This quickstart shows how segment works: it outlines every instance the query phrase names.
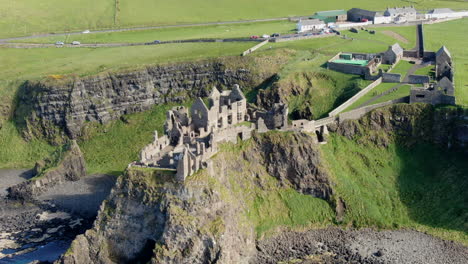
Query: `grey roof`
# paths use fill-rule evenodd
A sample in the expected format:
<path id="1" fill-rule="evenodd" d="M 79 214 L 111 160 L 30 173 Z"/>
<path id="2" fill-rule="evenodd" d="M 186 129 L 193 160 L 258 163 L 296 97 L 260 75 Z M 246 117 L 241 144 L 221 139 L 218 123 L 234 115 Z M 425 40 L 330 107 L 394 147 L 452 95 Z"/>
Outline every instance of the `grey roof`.
<path id="1" fill-rule="evenodd" d="M 416 13 L 416 9 L 413 7 L 396 7 L 394 8 L 387 8 L 386 11 L 387 12 L 391 15 L 395 14 L 396 15 L 404 13 Z"/>
<path id="2" fill-rule="evenodd" d="M 451 9 L 449 8 L 440 8 L 438 9 L 434 9 L 429 11 L 428 14 L 438 14 L 451 13 L 455 12 Z"/>
<path id="3" fill-rule="evenodd" d="M 380 12 L 374 11 L 366 10 L 358 8 L 353 8 L 348 11 L 348 12 L 353 14 L 365 16 L 372 17 L 380 16 L 381 14 Z"/>
<path id="4" fill-rule="evenodd" d="M 400 54 L 403 53 L 403 50 L 401 46 L 397 43 L 393 44 L 391 47 L 390 45 L 390 49 L 396 54 Z"/>
<path id="5" fill-rule="evenodd" d="M 436 53 L 436 57 L 439 57 L 442 53 L 446 53 L 448 56 L 449 57 L 451 58 L 451 55 L 447 48 L 444 46 L 442 46 Z"/>
<path id="6" fill-rule="evenodd" d="M 316 25 L 325 24 L 322 20 L 316 19 L 310 19 L 308 20 L 302 20 L 298 22 L 302 25 Z"/>

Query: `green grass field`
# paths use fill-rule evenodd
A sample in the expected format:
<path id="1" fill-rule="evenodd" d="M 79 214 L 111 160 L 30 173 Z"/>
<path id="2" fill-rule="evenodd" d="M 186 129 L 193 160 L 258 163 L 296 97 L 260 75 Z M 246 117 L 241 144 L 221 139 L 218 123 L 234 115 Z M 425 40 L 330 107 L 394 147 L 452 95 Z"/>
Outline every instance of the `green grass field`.
<path id="1" fill-rule="evenodd" d="M 466 223 L 466 195 L 467 181 L 464 175 L 468 175 L 468 167 L 461 154 L 448 152 L 431 145 L 419 145 L 409 148 L 401 147 L 393 144 L 386 148 L 378 147 L 372 144 L 358 143 L 340 136 L 332 135 L 328 143 L 321 148 L 325 157 L 328 167 L 334 178 L 337 195 L 344 198 L 347 206 L 347 212 L 343 225 L 350 224 L 357 227 L 372 226 L 383 228 L 397 228 L 408 227 L 427 232 L 444 238 L 468 243 L 468 227 Z"/>
<path id="2" fill-rule="evenodd" d="M 415 65 L 413 64 L 412 64 L 408 61 L 400 60 L 396 66 L 390 71 L 392 73 L 401 74 L 401 79 L 403 80 L 406 75 L 408 71 L 409 70 Z"/>
<path id="3" fill-rule="evenodd" d="M 82 43 L 135 43 L 150 42 L 156 40 L 164 41 L 171 40 L 178 40 L 204 38 L 239 38 L 241 37 L 248 38 L 253 35 L 259 35 L 277 33 L 283 34 L 295 32 L 295 23 L 287 21 L 274 21 L 272 22 L 250 23 L 204 26 L 186 27 L 130 31 L 106 33 L 94 33 L 65 36 L 58 36 L 28 39 L 14 42 L 33 43 L 54 43 L 58 41 L 69 43 L 76 40 Z"/>
<path id="4" fill-rule="evenodd" d="M 352 110 L 360 107 L 362 104 L 376 96 L 388 90 L 397 85 L 399 85 L 396 83 L 382 83 L 375 87 L 366 94 L 360 98 L 355 102 L 343 111 L 344 112 Z"/>
<path id="5" fill-rule="evenodd" d="M 36 33 L 42 33 L 113 28 L 149 25 L 162 25 L 196 23 L 223 21 L 232 21 L 250 19 L 284 17 L 302 15 L 310 15 L 317 11 L 326 10 L 334 10 L 338 8 L 347 9 L 355 7 L 367 8 L 371 10 L 383 10 L 389 5 L 387 1 L 360 0 L 352 2 L 344 2 L 339 0 L 317 1 L 296 0 L 287 2 L 278 0 L 259 0 L 255 1 L 241 0 L 237 1 L 221 0 L 178 0 L 169 2 L 160 0 L 103 0 L 99 1 L 83 0 L 60 1 L 56 0 L 41 1 L 29 0 L 18 1 L 0 0 L 0 18 L 0 37 L 30 35 Z M 461 1 L 439 0 L 422 0 L 417 2 L 412 2 L 417 8 L 426 9 L 437 7 L 449 7 L 457 9 L 466 9 L 466 3 Z M 400 0 L 393 0 L 391 6 L 401 6 L 408 5 L 408 2 Z"/>
<path id="6" fill-rule="evenodd" d="M 81 149 L 84 154 L 87 165 L 88 173 L 92 174 L 97 173 L 120 175 L 129 163 L 139 159 L 138 155 L 142 148 L 152 142 L 154 130 L 158 130 L 159 135 L 163 135 L 163 127 L 166 117 L 166 112 L 174 105 L 168 104 L 169 105 L 156 106 L 147 112 L 131 114 L 126 116 L 126 123 L 121 120 L 116 120 L 104 125 L 100 125 L 96 123 L 89 123 L 85 130 L 85 135 L 78 143 Z"/>

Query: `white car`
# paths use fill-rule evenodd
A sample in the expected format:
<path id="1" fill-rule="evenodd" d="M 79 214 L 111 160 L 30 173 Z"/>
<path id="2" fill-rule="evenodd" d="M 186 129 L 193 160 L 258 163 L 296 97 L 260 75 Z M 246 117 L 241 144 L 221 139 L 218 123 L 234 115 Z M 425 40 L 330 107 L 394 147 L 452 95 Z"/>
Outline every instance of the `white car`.
<path id="1" fill-rule="evenodd" d="M 263 34 L 265 35 L 262 35 L 262 38 L 267 39 L 271 37 L 267 34 Z"/>
<path id="2" fill-rule="evenodd" d="M 90 30 L 86 30 L 81 33 L 86 34 L 90 33 Z"/>
<path id="3" fill-rule="evenodd" d="M 75 45 L 79 45 L 82 44 L 78 41 L 74 41 L 70 44 Z"/>
<path id="4" fill-rule="evenodd" d="M 64 45 L 64 42 L 60 41 L 59 41 L 54 44 L 56 45 Z"/>

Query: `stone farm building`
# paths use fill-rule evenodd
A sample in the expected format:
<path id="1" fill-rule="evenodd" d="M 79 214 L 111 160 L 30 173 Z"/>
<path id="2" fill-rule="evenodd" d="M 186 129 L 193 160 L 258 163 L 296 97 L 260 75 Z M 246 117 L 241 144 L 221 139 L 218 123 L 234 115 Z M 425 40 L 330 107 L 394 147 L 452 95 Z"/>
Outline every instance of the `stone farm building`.
<path id="1" fill-rule="evenodd" d="M 299 33 L 307 31 L 316 31 L 322 29 L 326 27 L 326 25 L 322 20 L 316 19 L 311 19 L 307 20 L 300 20 L 297 24 L 297 30 Z"/>
<path id="2" fill-rule="evenodd" d="M 447 104 L 454 105 L 455 101 L 454 72 L 452 64 L 452 59 L 450 53 L 446 47 L 442 46 L 435 54 L 435 83 L 430 83 L 428 82 L 423 84 L 423 87 L 417 86 L 413 86 L 410 91 L 410 103 L 416 103 L 420 102 L 434 104 L 432 105 L 441 104 Z"/>

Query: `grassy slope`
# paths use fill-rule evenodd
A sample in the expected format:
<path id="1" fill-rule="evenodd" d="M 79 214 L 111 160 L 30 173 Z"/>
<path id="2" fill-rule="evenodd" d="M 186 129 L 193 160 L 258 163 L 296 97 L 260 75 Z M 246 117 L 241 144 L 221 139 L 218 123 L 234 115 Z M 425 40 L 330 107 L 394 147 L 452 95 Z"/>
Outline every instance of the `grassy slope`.
<path id="1" fill-rule="evenodd" d="M 288 186 L 284 187 L 273 177 L 269 175 L 264 167 L 256 163 L 251 163 L 241 158 L 243 149 L 248 149 L 252 141 L 248 140 L 236 145 L 229 143 L 221 145 L 221 151 L 214 158 L 214 173 L 227 178 L 227 184 L 222 184 L 218 178 L 210 176 L 207 170 L 203 170 L 188 178 L 185 184 L 199 186 L 208 183 L 219 193 L 225 202 L 236 204 L 240 202 L 246 208 L 245 219 L 249 224 L 244 225 L 242 218 L 237 222 L 249 228 L 254 225 L 257 236 L 270 235 L 274 229 L 287 227 L 296 228 L 325 227 L 333 222 L 334 216 L 333 210 L 326 201 L 299 193 Z"/>
<path id="2" fill-rule="evenodd" d="M 298 15 L 309 15 L 321 10 L 348 9 L 358 6 L 365 9 L 384 10 L 388 5 L 388 1 L 374 1 L 370 0 L 348 1 L 344 2 L 340 0 L 316 1 L 296 0 L 292 1 L 270 0 L 259 0 L 255 1 L 243 0 L 236 1 L 224 0 L 178 0 L 174 1 L 152 0 L 103 0 L 99 1 L 81 0 L 60 1 L 56 0 L 39 1 L 33 0 L 12 1 L 8 0 L 0 0 L 0 18 L 0 37 L 28 35 L 40 32 L 58 32 L 68 30 L 77 30 L 148 25 L 158 25 L 188 23 L 201 23 L 211 21 L 224 21 L 261 18 L 284 17 Z M 423 0 L 413 4 L 422 9 L 438 7 L 467 8 L 466 3 L 459 1 Z M 408 5 L 407 1 L 395 0 L 391 4 L 399 6 Z"/>
<path id="3" fill-rule="evenodd" d="M 406 148 L 393 144 L 386 148 L 381 148 L 371 144 L 360 144 L 337 135 L 332 135 L 328 144 L 322 147 L 329 169 L 334 177 L 337 194 L 345 199 L 347 209 L 344 225 L 350 223 L 356 227 L 373 226 L 384 228 L 393 228 L 410 227 L 448 239 L 461 241 L 468 244 L 468 231 L 466 209 L 466 195 L 468 167 L 461 154 L 444 151 L 432 145 L 418 145 L 411 148 Z"/>
<path id="4" fill-rule="evenodd" d="M 127 164 L 139 158 L 138 155 L 141 149 L 152 141 L 154 132 L 156 129 L 161 136 L 163 133 L 163 125 L 166 117 L 166 113 L 173 105 L 164 105 L 160 106 L 156 106 L 152 109 L 146 112 L 133 114 L 126 116 L 126 122 L 119 120 L 113 121 L 105 125 L 100 125 L 96 123 L 89 123 L 85 130 L 86 135 L 78 142 L 80 147 L 84 154 L 87 163 L 88 173 L 92 174 L 97 173 L 102 173 L 118 175 L 126 168 Z"/>

